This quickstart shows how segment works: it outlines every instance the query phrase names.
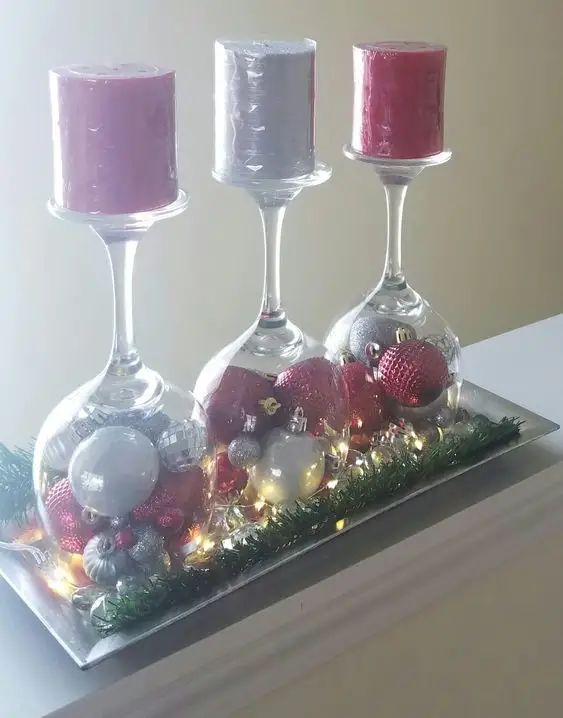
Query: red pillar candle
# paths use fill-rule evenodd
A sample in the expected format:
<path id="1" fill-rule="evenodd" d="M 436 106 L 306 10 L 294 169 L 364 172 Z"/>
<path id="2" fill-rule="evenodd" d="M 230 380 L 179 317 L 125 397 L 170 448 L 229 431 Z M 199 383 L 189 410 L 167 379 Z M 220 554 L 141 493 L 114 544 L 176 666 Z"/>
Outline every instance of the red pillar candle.
<path id="1" fill-rule="evenodd" d="M 381 42 L 355 45 L 353 49 L 354 85 L 353 149 L 368 156 L 398 159 L 426 157 L 443 151 L 443 111 L 446 56 L 447 51 L 444 46 L 419 42 Z"/>

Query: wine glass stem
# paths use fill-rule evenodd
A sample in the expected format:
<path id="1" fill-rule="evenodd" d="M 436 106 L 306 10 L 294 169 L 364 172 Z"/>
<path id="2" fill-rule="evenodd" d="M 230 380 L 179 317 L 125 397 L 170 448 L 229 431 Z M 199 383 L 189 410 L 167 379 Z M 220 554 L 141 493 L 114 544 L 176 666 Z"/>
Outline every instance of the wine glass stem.
<path id="1" fill-rule="evenodd" d="M 382 283 L 387 288 L 397 290 L 405 288 L 406 284 L 401 262 L 402 240 L 402 229 L 403 211 L 408 182 L 400 177 L 394 181 L 383 178 L 387 210 L 387 245 L 385 267 Z"/>
<path id="2" fill-rule="evenodd" d="M 288 202 L 284 200 L 272 201 L 259 201 L 259 207 L 263 228 L 265 255 L 265 274 L 262 306 L 259 323 L 264 327 L 279 327 L 286 323 L 286 313 L 281 306 L 280 281 L 280 263 L 281 231 L 284 217 Z"/>
<path id="3" fill-rule="evenodd" d="M 109 373 L 122 375 L 133 373 L 139 368 L 140 358 L 134 343 L 132 288 L 134 263 L 138 242 L 137 237 L 120 240 L 106 241 L 106 245 L 110 261 L 112 272 L 114 296 L 114 338 L 112 355 L 108 369 Z"/>

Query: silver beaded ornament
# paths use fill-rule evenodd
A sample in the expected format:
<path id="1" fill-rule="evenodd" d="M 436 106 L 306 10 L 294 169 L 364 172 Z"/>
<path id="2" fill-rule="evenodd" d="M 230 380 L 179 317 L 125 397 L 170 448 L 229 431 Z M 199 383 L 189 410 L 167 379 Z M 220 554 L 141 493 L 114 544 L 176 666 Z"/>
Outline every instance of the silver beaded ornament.
<path id="1" fill-rule="evenodd" d="M 246 469 L 256 464 L 261 457 L 262 451 L 259 441 L 252 437 L 247 435 L 242 435 L 232 440 L 228 447 L 228 457 L 232 465 L 238 468 Z"/>
<path id="2" fill-rule="evenodd" d="M 161 434 L 158 440 L 157 447 L 163 465 L 171 472 L 182 472 L 199 463 L 206 452 L 208 440 L 206 427 L 195 419 L 190 419 L 182 422 L 174 422 Z"/>
<path id="3" fill-rule="evenodd" d="M 145 571 L 154 566 L 163 552 L 164 547 L 164 543 L 163 539 L 157 531 L 148 525 L 141 525 L 133 528 L 136 541 L 134 545 L 128 549 L 128 554 L 130 558 L 142 567 Z"/>

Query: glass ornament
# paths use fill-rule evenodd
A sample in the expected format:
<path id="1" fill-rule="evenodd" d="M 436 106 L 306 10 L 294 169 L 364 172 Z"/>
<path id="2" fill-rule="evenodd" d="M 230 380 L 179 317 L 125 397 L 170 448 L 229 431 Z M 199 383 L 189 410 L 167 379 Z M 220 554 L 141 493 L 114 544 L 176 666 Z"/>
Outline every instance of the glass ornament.
<path id="1" fill-rule="evenodd" d="M 327 348 L 346 362 L 365 366 L 367 380 L 359 367 L 347 368 L 354 408 L 351 441 L 363 450 L 380 444 L 381 426 L 373 426 L 383 421 L 415 423 L 436 418 L 436 423 L 442 423 L 449 409 L 454 415 L 458 405 L 462 378 L 460 371 L 460 346 L 457 337 L 442 317 L 408 284 L 402 265 L 402 230 L 403 208 L 408 185 L 427 167 L 443 164 L 451 158 L 451 151 L 446 151 L 423 159 L 399 160 L 366 156 L 346 146 L 345 155 L 352 159 L 371 164 L 383 185 L 387 208 L 387 247 L 384 271 L 379 283 L 366 297 L 334 323 L 325 340 Z M 385 411 L 381 409 L 381 395 L 385 394 Z M 376 401 L 375 411 L 370 405 Z"/>
<path id="2" fill-rule="evenodd" d="M 87 579 L 97 584 L 114 586 L 118 580 L 156 573 L 169 561 L 167 551 L 172 533 L 187 529 L 195 523 L 205 526 L 209 519 L 213 481 L 209 469 L 215 457 L 205 412 L 192 395 L 172 385 L 143 363 L 134 342 L 132 303 L 133 263 L 139 240 L 155 221 L 177 215 L 185 209 L 188 197 L 181 191 L 176 202 L 156 210 L 127 215 L 108 215 L 74 212 L 51 203 L 49 208 L 54 215 L 65 220 L 90 225 L 106 246 L 113 274 L 115 321 L 113 347 L 107 366 L 99 375 L 62 400 L 52 411 L 42 426 L 35 447 L 33 470 L 38 513 L 47 535 L 53 565 L 73 563 L 72 579 L 79 585 Z M 69 562 L 67 554 L 77 554 L 77 560 Z"/>
<path id="3" fill-rule="evenodd" d="M 320 488 L 323 478 L 337 473 L 344 467 L 348 449 L 349 417 L 348 394 L 340 365 L 321 343 L 310 337 L 289 320 L 281 302 L 280 281 L 280 250 L 282 221 L 289 204 L 303 188 L 321 183 L 330 177 L 330 169 L 318 162 L 315 171 L 302 177 L 277 180 L 270 179 L 225 177 L 216 173 L 217 180 L 246 189 L 257 203 L 262 221 L 265 250 L 265 275 L 262 305 L 258 319 L 240 337 L 217 353 L 202 370 L 195 386 L 195 394 L 208 413 L 210 430 L 220 452 L 217 461 L 217 485 L 225 505 L 237 492 L 241 504 L 249 500 L 244 494 L 251 494 L 253 503 L 279 504 L 310 496 Z"/>

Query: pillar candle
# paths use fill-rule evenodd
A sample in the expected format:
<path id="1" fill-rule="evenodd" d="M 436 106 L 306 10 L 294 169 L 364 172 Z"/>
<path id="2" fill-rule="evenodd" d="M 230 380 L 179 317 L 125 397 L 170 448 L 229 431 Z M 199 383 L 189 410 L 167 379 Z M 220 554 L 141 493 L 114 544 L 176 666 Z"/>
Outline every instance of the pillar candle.
<path id="1" fill-rule="evenodd" d="M 226 179 L 244 179 L 248 178 L 277 179 L 290 178 L 310 173 L 315 168 L 314 125 L 315 79 L 315 41 L 306 39 L 292 42 L 278 41 L 216 41 L 215 46 L 215 172 Z"/>
<path id="2" fill-rule="evenodd" d="M 150 65 L 126 64 L 107 66 L 68 66 L 50 70 L 50 83 L 53 129 L 54 175 L 54 201 L 61 207 L 79 212 L 111 214 L 132 213 L 156 209 L 176 200 L 178 193 L 176 162 L 175 95 L 175 74 Z"/>
<path id="3" fill-rule="evenodd" d="M 445 46 L 416 42 L 381 42 L 355 45 L 353 49 L 354 84 L 353 149 L 368 156 L 397 159 L 426 157 L 443 151 L 443 113 L 446 55 Z"/>

